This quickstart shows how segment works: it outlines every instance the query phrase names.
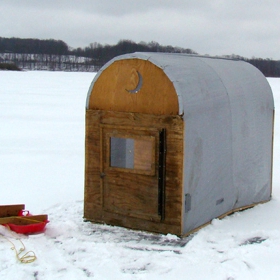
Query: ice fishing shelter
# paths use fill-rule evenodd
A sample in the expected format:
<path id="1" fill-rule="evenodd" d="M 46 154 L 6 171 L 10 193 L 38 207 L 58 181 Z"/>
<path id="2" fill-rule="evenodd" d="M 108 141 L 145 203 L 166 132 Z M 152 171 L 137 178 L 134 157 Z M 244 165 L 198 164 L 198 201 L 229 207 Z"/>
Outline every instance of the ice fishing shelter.
<path id="1" fill-rule="evenodd" d="M 84 216 L 86 220 L 148 231 L 185 235 L 216 218 L 269 200 L 271 196 L 272 180 L 272 157 L 274 104 L 271 89 L 266 79 L 258 69 L 243 61 L 178 54 L 152 53 L 134 53 L 116 57 L 107 63 L 95 76 L 89 90 L 86 105 L 85 185 Z"/>

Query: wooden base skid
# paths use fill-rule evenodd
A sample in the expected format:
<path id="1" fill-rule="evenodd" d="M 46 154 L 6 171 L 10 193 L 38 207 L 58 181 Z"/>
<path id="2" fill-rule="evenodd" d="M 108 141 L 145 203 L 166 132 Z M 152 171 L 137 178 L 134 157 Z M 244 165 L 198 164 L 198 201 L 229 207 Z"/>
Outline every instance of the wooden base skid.
<path id="1" fill-rule="evenodd" d="M 114 226 L 119 226 L 131 229 L 151 232 L 165 234 L 169 234 L 167 233 L 173 234 L 179 236 L 181 236 L 181 229 L 179 225 L 172 225 L 161 222 L 157 222 L 146 220 L 141 219 L 133 217 L 129 217 L 125 216 L 119 214 L 106 212 L 104 210 L 102 220 L 98 219 L 90 218 L 85 217 L 85 220 L 88 221 L 96 223 L 102 223 Z"/>

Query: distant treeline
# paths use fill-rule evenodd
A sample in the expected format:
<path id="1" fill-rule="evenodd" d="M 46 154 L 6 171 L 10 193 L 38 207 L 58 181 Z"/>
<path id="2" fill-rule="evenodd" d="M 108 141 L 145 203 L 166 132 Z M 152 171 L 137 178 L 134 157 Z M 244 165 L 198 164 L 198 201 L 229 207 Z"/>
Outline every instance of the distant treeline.
<path id="1" fill-rule="evenodd" d="M 64 55 L 68 54 L 69 50 L 69 49 L 68 45 L 64 42 L 60 40 L 55 40 L 51 39 L 47 40 L 33 39 L 9 38 L 6 38 L 0 37 L 0 53 L 6 53 L 8 52 L 13 53 L 36 54 L 45 54 Z"/>
<path id="2" fill-rule="evenodd" d="M 71 48 L 64 41 L 51 39 L 47 40 L 32 39 L 6 38 L 0 37 L 0 63 L 13 63 L 20 67 L 27 68 L 36 69 L 80 71 L 97 71 L 107 62 L 115 56 L 127 53 L 138 52 L 160 52 L 175 53 L 198 54 L 191 49 L 186 49 L 178 47 L 169 46 L 163 46 L 158 43 L 153 41 L 148 43 L 144 42 L 136 43 L 130 40 L 120 40 L 116 45 L 101 44 L 95 42 L 84 48 Z M 280 77 L 280 61 L 276 61 L 271 59 L 253 58 L 246 58 L 236 55 L 227 55 L 223 57 L 245 60 L 255 66 L 267 77 Z M 23 54 L 30 54 L 28 56 Z"/>
<path id="3" fill-rule="evenodd" d="M 144 42 L 136 43 L 130 40 L 121 40 L 115 45 L 103 45 L 99 43 L 92 43 L 87 47 L 83 48 L 79 48 L 71 50 L 72 54 L 79 56 L 91 57 L 97 66 L 102 66 L 111 59 L 116 56 L 127 53 L 140 52 L 159 52 L 176 53 L 197 54 L 196 52 L 190 49 L 186 49 L 178 47 L 174 47 L 169 45 L 167 46 L 163 46 L 158 43 L 153 41 L 148 43 Z"/>
<path id="4" fill-rule="evenodd" d="M 7 70 L 16 71 L 20 71 L 21 69 L 14 64 L 8 63 L 0 63 L 0 70 Z"/>

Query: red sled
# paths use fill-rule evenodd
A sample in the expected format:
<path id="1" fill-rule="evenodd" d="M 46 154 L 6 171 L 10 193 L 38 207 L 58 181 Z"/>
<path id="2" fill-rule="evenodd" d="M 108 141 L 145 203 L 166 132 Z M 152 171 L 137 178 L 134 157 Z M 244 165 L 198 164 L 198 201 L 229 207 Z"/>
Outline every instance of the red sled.
<path id="1" fill-rule="evenodd" d="M 17 233 L 23 234 L 27 234 L 38 233 L 43 232 L 48 222 L 48 216 L 44 214 L 45 215 L 31 215 L 28 211 L 24 210 L 25 205 L 0 205 L 0 224 L 9 227 L 13 231 Z"/>

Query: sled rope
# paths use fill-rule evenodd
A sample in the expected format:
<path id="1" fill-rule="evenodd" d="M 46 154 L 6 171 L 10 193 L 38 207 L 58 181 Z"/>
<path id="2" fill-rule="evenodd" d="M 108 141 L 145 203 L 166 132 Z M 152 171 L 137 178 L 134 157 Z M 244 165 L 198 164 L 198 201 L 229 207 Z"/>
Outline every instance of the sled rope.
<path id="1" fill-rule="evenodd" d="M 24 252 L 26 249 L 23 243 L 20 239 L 15 237 L 15 239 L 19 241 L 21 243 L 21 247 L 18 252 L 18 249 L 17 251 L 15 244 L 8 238 L 1 233 L 0 234 L 4 239 L 5 239 L 11 244 L 12 244 L 11 250 L 15 251 L 16 257 L 20 262 L 25 264 L 34 262 L 37 258 L 35 253 L 33 252 L 35 251 L 29 251 L 25 253 Z M 11 231 L 7 225 L 6 229 L 7 228 Z"/>

